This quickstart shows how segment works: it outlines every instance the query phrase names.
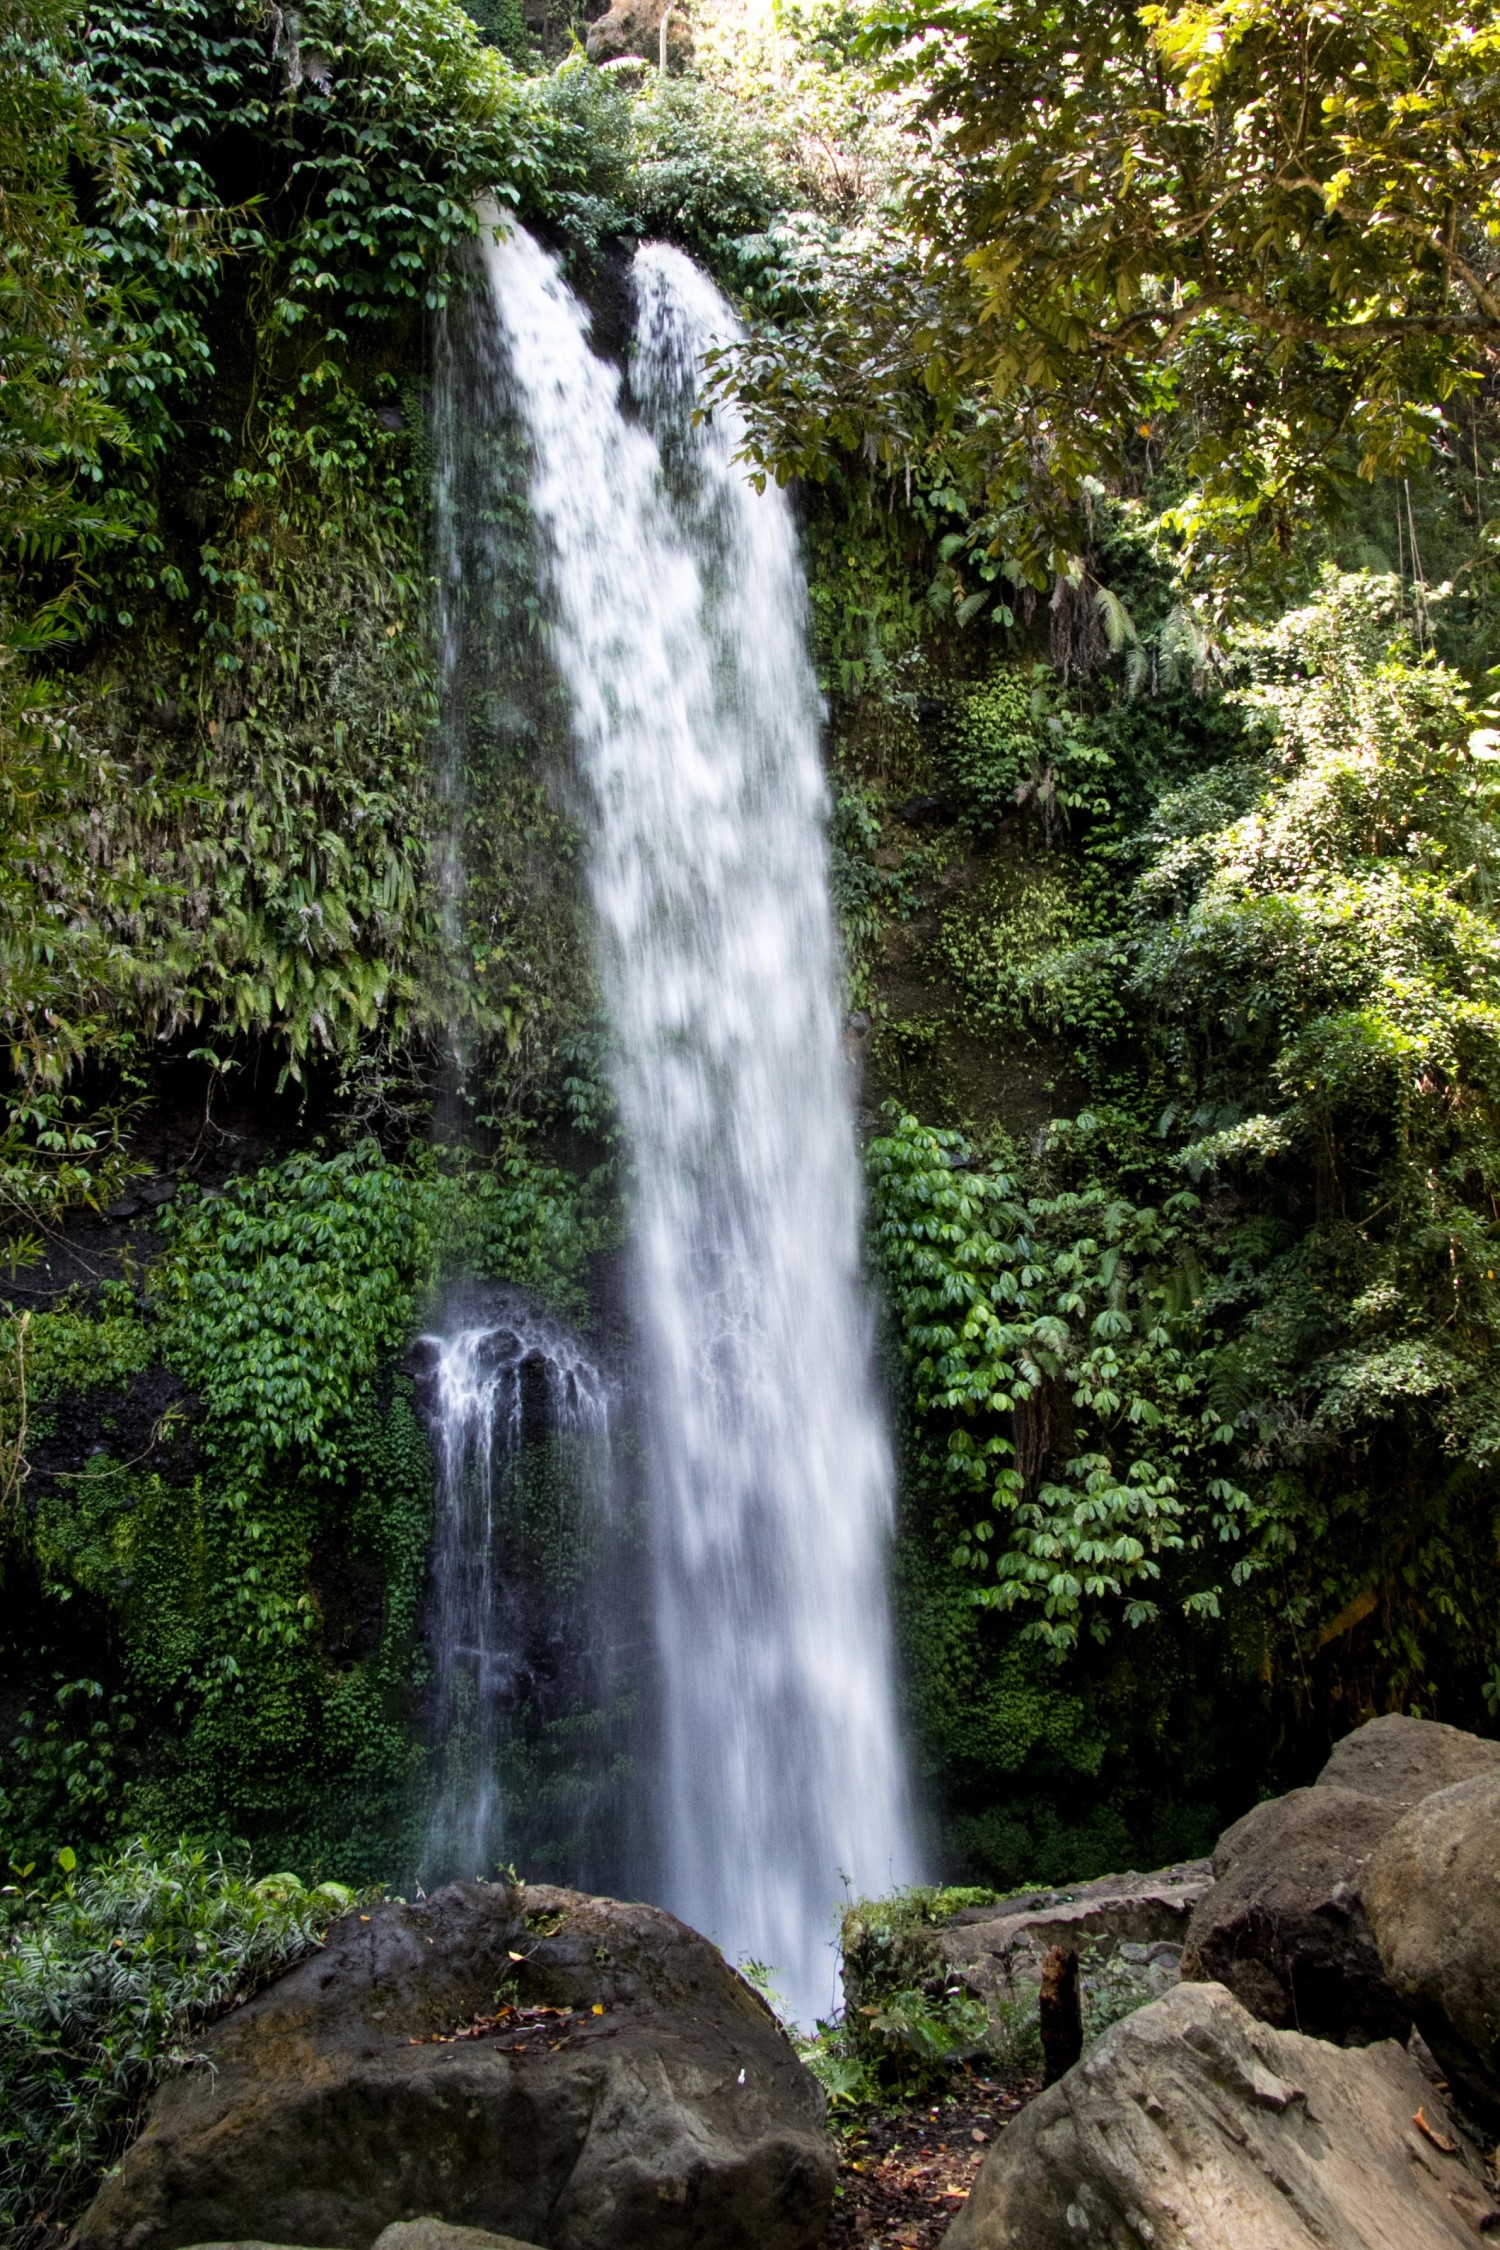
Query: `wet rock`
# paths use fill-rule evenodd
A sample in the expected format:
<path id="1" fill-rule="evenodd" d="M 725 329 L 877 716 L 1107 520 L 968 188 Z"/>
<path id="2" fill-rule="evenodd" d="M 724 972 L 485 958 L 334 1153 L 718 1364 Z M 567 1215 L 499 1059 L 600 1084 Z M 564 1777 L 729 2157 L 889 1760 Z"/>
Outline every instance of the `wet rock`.
<path id="1" fill-rule="evenodd" d="M 1500 2221 L 1500 2207 L 1431 2088 L 1409 2057 L 1393 2043 L 1351 2052 L 1259 2023 L 1220 1985 L 1185 1985 L 1110 2029 L 1081 2063 L 1007 2125 L 945 2241 L 944 2250 L 1295 2250 L 1459 2250 Z"/>
<path id="2" fill-rule="evenodd" d="M 175 1174 L 165 1173 L 132 1180 L 128 1189 L 104 1210 L 104 1217 L 111 1222 L 123 1223 L 159 1208 L 173 1199 L 179 1187 Z"/>
<path id="3" fill-rule="evenodd" d="M 1500 2122 L 1500 1773 L 1490 1771 L 1429 1796 L 1400 1818 L 1376 1851 L 1364 1881 L 1365 1906 L 1385 1972 L 1453 2086 L 1492 2122 Z"/>
<path id="4" fill-rule="evenodd" d="M 444 2223 L 576 2250 L 807 2250 L 823 2233 L 835 2176 L 820 2092 L 763 2002 L 706 1941 L 664 1912 L 558 1890 L 457 1884 L 416 1905 L 391 1902 L 339 1921 L 323 1949 L 210 2029 L 200 2042 L 205 2064 L 162 2085 L 140 2136 L 105 2183 L 77 2233 L 78 2250 L 175 2250 L 182 2244 L 251 2239 L 367 2250 L 390 2225 L 439 2212 Z"/>
<path id="5" fill-rule="evenodd" d="M 1393 1804 L 1321 1784 L 1260 1804 L 1224 1833 L 1213 1857 L 1216 1882 L 1192 1914 L 1181 1964 L 1184 1980 L 1222 1983 L 1255 2015 L 1270 2024 L 1353 2045 L 1406 2036 L 1411 2017 L 1385 1976 L 1359 1894 L 1369 1859 L 1399 1816 Z"/>
<path id="6" fill-rule="evenodd" d="M 1343 1788 L 1381 1799 L 1404 1812 L 1426 1796 L 1482 1773 L 1500 1771 L 1500 1744 L 1444 1724 L 1391 1713 L 1370 1721 L 1337 1743 L 1315 1786 Z"/>
<path id="7" fill-rule="evenodd" d="M 957 808 L 952 799 L 940 794 L 928 794 L 910 797 L 898 807 L 900 817 L 906 825 L 913 827 L 928 826 L 938 828 L 952 825 L 958 817 Z"/>

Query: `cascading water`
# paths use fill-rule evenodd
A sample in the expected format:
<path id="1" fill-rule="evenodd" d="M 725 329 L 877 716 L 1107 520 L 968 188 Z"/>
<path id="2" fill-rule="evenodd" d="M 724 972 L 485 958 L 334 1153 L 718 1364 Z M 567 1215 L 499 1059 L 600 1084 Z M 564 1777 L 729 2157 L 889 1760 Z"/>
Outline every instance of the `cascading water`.
<path id="1" fill-rule="evenodd" d="M 597 1520 L 581 1527 L 587 1539 L 609 1498 L 611 1401 L 608 1381 L 572 1335 L 554 1319 L 516 1298 L 482 1323 L 461 1320 L 450 1332 L 419 1339 L 428 1354 L 427 1407 L 438 1459 L 437 1499 L 430 1573 L 429 1635 L 434 1657 L 434 1733 L 442 1749 L 441 1787 L 430 1819 L 425 1871 L 430 1878 L 486 1876 L 515 1849 L 515 1833 L 500 1786 L 500 1767 L 520 1708 L 537 1697 L 538 1648 L 549 1638 L 526 1566 L 524 1524 L 517 1479 L 525 1437 L 569 1452 L 572 1507 Z"/>
<path id="2" fill-rule="evenodd" d="M 915 1874 L 894 1701 L 885 1576 L 892 1478 L 859 1273 L 859 1172 L 840 1030 L 836 953 L 828 895 L 818 699 L 806 652 L 805 597 L 790 514 L 779 492 L 756 493 L 733 459 L 741 434 L 731 411 L 693 428 L 703 350 L 732 333 L 732 315 L 710 283 L 676 250 L 648 245 L 634 261 L 638 324 L 632 384 L 642 421 L 622 412 L 622 378 L 589 350 L 586 317 L 546 253 L 520 230 L 499 233 L 493 208 L 481 214 L 492 303 L 531 460 L 530 494 L 587 799 L 601 974 L 614 1031 L 616 1092 L 632 1163 L 661 1726 L 661 1821 L 665 1901 L 736 1955 L 763 1961 L 803 2021 L 831 2004 L 833 1915 L 841 1880 L 878 1890 Z"/>

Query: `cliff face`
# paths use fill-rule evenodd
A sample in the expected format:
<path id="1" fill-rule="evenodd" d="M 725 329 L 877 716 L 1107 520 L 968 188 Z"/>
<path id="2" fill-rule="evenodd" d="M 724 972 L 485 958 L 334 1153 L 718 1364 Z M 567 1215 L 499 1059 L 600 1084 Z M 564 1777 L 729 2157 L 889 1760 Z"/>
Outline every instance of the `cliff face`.
<path id="1" fill-rule="evenodd" d="M 399 1355 L 429 1293 L 460 1270 L 525 1282 L 578 1310 L 619 1217 L 613 1126 L 557 710 L 536 690 L 546 627 L 520 572 L 500 592 L 483 676 L 445 680 L 434 616 L 430 499 L 446 446 L 435 377 L 476 191 L 500 187 L 569 261 L 611 354 L 624 348 L 618 246 L 664 234 L 713 267 L 751 323 L 736 375 L 769 473 L 793 470 L 827 721 L 833 852 L 903 1486 L 898 1615 L 912 1716 L 954 1870 L 1008 1883 L 1190 1853 L 1264 1782 L 1304 1779 L 1350 1714 L 1405 1700 L 1484 1725 L 1493 1688 L 1494 1017 L 1492 744 L 1465 678 L 1489 628 L 1477 593 L 1444 607 L 1378 571 L 1317 579 L 1313 549 L 1248 629 L 1179 581 L 1150 442 L 1090 504 L 1076 556 L 1005 548 L 1024 509 L 897 355 L 873 370 L 889 419 L 866 427 L 842 354 L 876 296 L 916 318 L 918 281 L 891 220 L 908 143 L 837 10 L 797 30 L 698 6 L 691 69 L 520 74 L 440 0 L 305 14 L 294 37 L 229 0 L 118 1 L 78 36 L 40 10 L 24 255 L 36 330 L 4 371 L 46 443 L 7 425 L 0 1003 L 8 1044 L 0 1470 L 7 1517 L 4 1726 L 18 1742 L 6 1818 L 24 1839 L 164 1821 L 387 1872 L 414 1766 L 422 1663 L 417 1617 L 431 1465 Z M 1474 495 L 1440 474 L 1404 502 L 1425 553 L 1469 589 Z M 516 461 L 492 462 L 511 552 L 530 552 Z M 455 695 L 468 702 L 470 752 L 444 761 Z M 1383 561 L 1371 512 L 1355 559 Z M 461 836 L 462 902 L 443 884 Z"/>

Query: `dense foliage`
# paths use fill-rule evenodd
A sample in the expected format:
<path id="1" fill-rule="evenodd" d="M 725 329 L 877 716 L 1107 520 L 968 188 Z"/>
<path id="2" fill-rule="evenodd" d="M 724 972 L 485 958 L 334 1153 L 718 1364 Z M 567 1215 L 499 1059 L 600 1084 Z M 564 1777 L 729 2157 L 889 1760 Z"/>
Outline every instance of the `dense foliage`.
<path id="1" fill-rule="evenodd" d="M 997 799 L 1011 789 L 1013 846 L 1036 788 L 1025 702 L 990 685 L 955 700 L 946 770 L 968 821 L 946 864 L 968 869 L 964 900 L 930 916 L 924 968 L 940 1013 L 925 1044 L 897 1019 L 879 1031 L 906 1102 L 871 1148 L 879 1249 L 904 1359 L 913 1532 L 910 1649 L 948 1785 L 967 1794 L 994 1763 L 1030 1778 L 1063 1763 L 1099 1773 L 1113 1745 L 1138 1790 L 1176 1727 L 1178 1766 L 1213 1801 L 1218 1747 L 1200 1735 L 1205 1684 L 1248 1695 L 1268 1752 L 1319 1736 L 1329 1698 L 1374 1696 L 1486 1724 L 1500 1679 L 1492 1600 L 1497 1045 L 1492 732 L 1462 679 L 1414 646 L 1391 581 L 1329 576 L 1315 602 L 1224 647 L 1220 688 L 1166 732 L 1119 685 L 1093 687 L 1055 739 L 1058 807 L 1079 774 L 1069 826 L 1033 824 L 1025 890 L 1012 863 L 981 875 Z M 1069 1071 L 1074 1100 L 1020 1140 L 1015 1085 L 986 1117 L 963 1082 L 963 1042 L 976 1036 L 1032 1052 L 1045 1094 Z M 983 1844 L 977 1808 L 970 1865 L 1003 1881 L 1036 1872 L 1038 1841 Z M 938 1615 L 967 1575 L 980 1616 L 958 1636 Z M 942 1130 L 909 1113 L 916 1093 L 967 1123 Z M 1026 1645 L 1058 1665 L 1056 1691 L 1039 1693 Z"/>
<path id="2" fill-rule="evenodd" d="M 368 1144 L 331 1158 L 304 1154 L 173 1212 L 142 1292 L 113 1283 L 98 1312 L 66 1304 L 10 1323 L 11 1380 L 0 1415 L 15 1417 L 24 1378 L 34 1465 L 23 1516 L 10 1513 L 3 1559 L 5 1668 L 24 1682 L 0 1791 L 0 1822 L 14 1849 L 40 1853 L 60 1832 L 79 1844 L 133 1828 L 255 1838 L 278 1859 L 356 1878 L 415 1873 L 430 1778 L 412 1732 L 424 1666 L 417 1623 L 431 1512 L 431 1458 L 407 1376 L 393 1362 L 433 1292 L 454 1276 L 504 1278 L 566 1305 L 575 1301 L 584 1257 L 600 1240 L 600 1220 L 561 1174 L 519 1152 L 488 1167 L 391 1166 Z M 63 1469 L 70 1431 L 96 1434 L 84 1464 Z"/>
<path id="3" fill-rule="evenodd" d="M 28 646 L 73 631 L 67 664 L 5 670 L 7 818 L 0 888 L 4 1021 L 15 1079 L 4 1185 L 14 1214 L 31 1222 L 95 1189 L 90 1159 L 110 1146 L 114 1118 L 84 1119 L 68 1081 L 133 1063 L 147 1043 L 200 1044 L 221 1071 L 263 1039 L 295 1079 L 316 1059 L 397 1044 L 456 991 L 488 1034 L 516 1039 L 475 982 L 442 961 L 425 883 L 431 842 L 426 755 L 437 687 L 425 633 L 426 468 L 419 388 L 424 325 L 441 306 L 480 185 L 523 199 L 569 177 L 569 127 L 444 5 L 302 11 L 296 29 L 231 0 L 183 0 L 182 6 L 97 9 L 86 22 L 12 12 L 6 82 L 13 95 L 22 66 L 56 89 L 43 142 L 13 131 L 6 189 L 28 221 L 9 248 L 16 369 L 67 423 L 40 422 L 8 375 L 5 468 L 12 631 Z"/>
<path id="4" fill-rule="evenodd" d="M 1488 16 L 1450 25 L 1410 0 L 1367 11 L 977 1 L 863 13 L 818 0 L 758 23 L 699 7 L 685 68 L 599 72 L 562 48 L 572 17 L 498 0 L 312 0 L 293 17 L 240 0 L 0 1 L 0 1006 L 7 1042 L 0 1231 L 11 1308 L 0 1325 L 0 1834 L 22 1865 L 81 1855 L 56 1894 L 31 1882 L 0 1976 L 7 2210 L 73 2195 L 157 2070 L 224 1993 L 192 1950 L 250 1976 L 313 1924 L 197 1854 L 198 1843 L 351 1883 L 417 1875 L 430 1761 L 421 1606 L 433 1473 L 406 1348 L 455 1277 L 517 1284 L 584 1318 L 618 1193 L 600 1025 L 515 453 L 494 440 L 485 552 L 513 557 L 483 603 L 490 670 L 456 681 L 435 645 L 429 500 L 475 190 L 490 187 L 548 233 L 611 333 L 621 245 L 663 232 L 708 263 L 744 309 L 747 341 L 714 369 L 748 416 L 756 475 L 797 477 L 834 794 L 833 867 L 868 1130 L 871 1265 L 882 1292 L 902 1473 L 896 1617 L 917 1749 L 951 1880 L 1060 1880 L 1198 1849 L 1262 1787 L 1304 1779 L 1352 1720 L 1397 1705 L 1484 1727 L 1500 1718 L 1495 1387 L 1500 1074 L 1493 370 L 1494 79 Z M 820 2052 L 836 2096 L 944 2058 L 975 2029 L 926 1972 L 920 1896 L 869 1921 L 890 1961 L 872 2016 Z M 544 1570 L 567 1582 L 542 1461 L 520 1495 Z M 37 2055 L 49 1993 L 81 2012 L 69 2063 Z M 69 1292 L 55 1262 L 64 1237 L 96 1262 Z M 516 1786 L 553 1787 L 544 1743 Z"/>
<path id="5" fill-rule="evenodd" d="M 979 382 L 1048 416 L 1052 474 L 1075 493 L 1081 472 L 1120 467 L 1133 433 L 1187 411 L 1198 505 L 1281 532 L 1326 496 L 1325 480 L 1355 462 L 1363 472 L 1425 465 L 1436 406 L 1484 378 L 1500 315 L 1493 252 L 1500 186 L 1500 83 L 1494 71 L 1496 24 L 1487 9 L 1458 19 L 1408 0 L 1386 7 L 1225 4 L 1207 7 L 1044 6 L 961 0 L 957 6 L 880 8 L 875 30 L 942 135 L 943 159 L 926 167 L 913 193 L 939 275 L 974 292 L 945 303 L 926 348 L 930 388 Z"/>
<path id="6" fill-rule="evenodd" d="M 157 1855 L 135 1843 L 83 1869 L 67 1846 L 50 1881 L 27 1865 L 0 1896 L 6 1919 L 0 1931 L 0 2225 L 9 2240 L 39 2239 L 71 2218 L 127 2137 L 148 2091 L 166 2071 L 194 2067 L 193 2034 L 230 2000 L 313 1947 L 332 1918 L 353 1904 L 353 1894 L 335 1883 L 308 1890 L 291 1874 L 276 1874 L 254 1882 L 223 1860 L 183 1847 Z"/>

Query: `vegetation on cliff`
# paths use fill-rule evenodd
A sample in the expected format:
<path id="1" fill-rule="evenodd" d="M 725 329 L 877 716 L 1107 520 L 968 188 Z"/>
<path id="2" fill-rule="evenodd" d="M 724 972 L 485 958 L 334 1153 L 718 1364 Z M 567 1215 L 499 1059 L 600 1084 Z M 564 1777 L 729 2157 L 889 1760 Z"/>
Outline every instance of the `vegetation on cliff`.
<path id="1" fill-rule="evenodd" d="M 351 1882 L 406 1875 L 422 1785 L 420 1583 L 432 1476 L 400 1353 L 433 1289 L 465 1270 L 577 1303 L 614 1222 L 614 1149 L 571 828 L 545 738 L 477 737 L 468 771 L 439 785 L 428 487 L 441 447 L 430 376 L 482 186 L 540 226 L 605 306 L 622 240 L 666 233 L 708 262 L 745 309 L 748 341 L 717 369 L 749 414 L 759 475 L 799 478 L 818 657 L 829 700 L 836 884 L 866 1089 L 873 1267 L 882 1278 L 904 1470 L 898 1602 L 915 1737 L 955 1880 L 1047 1880 L 1198 1847 L 1263 1784 L 1300 1780 L 1348 1722 L 1387 1705 L 1486 1726 L 1500 1708 L 1495 1522 L 1500 939 L 1496 932 L 1495 201 L 1493 26 L 1423 10 L 1044 7 L 989 0 L 865 15 L 819 0 L 757 25 L 698 12 L 693 60 L 672 74 L 594 70 L 540 17 L 474 23 L 447 0 L 311 0 L 294 15 L 247 0 L 7 0 L 0 21 L 0 794 L 0 1007 L 6 1035 L 0 1408 L 0 1830 L 20 1862 L 183 1833 Z M 59 1294 L 56 1242 L 92 1225 L 96 1277 Z M 440 893 L 455 803 L 470 847 L 454 915 Z M 127 1226 L 136 1182 L 171 1173 L 171 1210 Z M 469 1128 L 471 1156 L 428 1145 L 434 1111 Z"/>

